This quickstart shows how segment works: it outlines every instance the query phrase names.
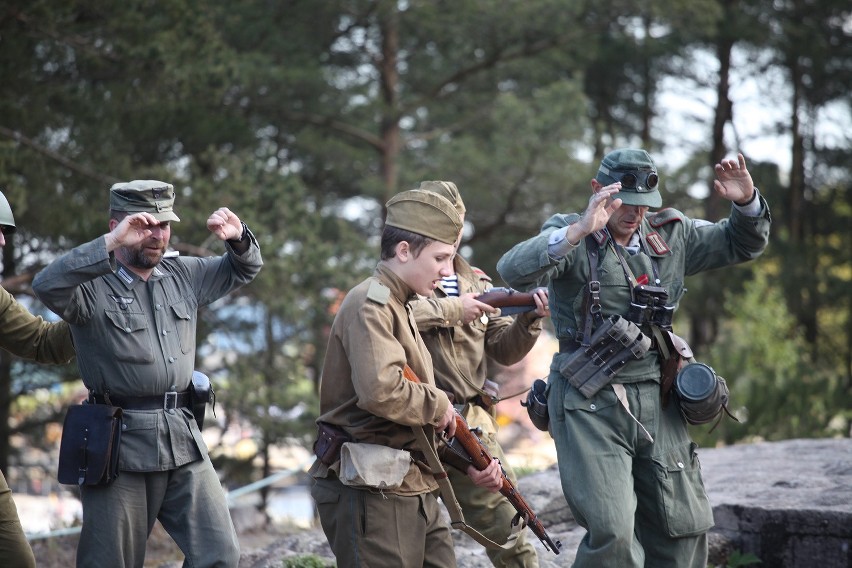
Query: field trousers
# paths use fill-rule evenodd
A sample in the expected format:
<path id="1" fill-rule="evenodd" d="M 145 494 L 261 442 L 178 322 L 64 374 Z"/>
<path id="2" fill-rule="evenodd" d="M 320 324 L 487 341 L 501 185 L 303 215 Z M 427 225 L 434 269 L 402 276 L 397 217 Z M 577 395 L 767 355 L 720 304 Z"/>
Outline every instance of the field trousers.
<path id="1" fill-rule="evenodd" d="M 185 555 L 184 568 L 237 568 L 240 555 L 239 544 L 222 487 L 209 458 L 203 458 L 171 470 L 144 473 L 121 471 L 115 481 L 106 486 L 82 486 L 81 491 L 83 510 L 83 523 L 77 554 L 77 568 L 143 568 L 147 540 L 157 519 Z"/>
<path id="2" fill-rule="evenodd" d="M 408 496 L 346 486 L 333 476 L 315 479 L 311 493 L 316 504 L 324 533 L 336 558 L 338 568 L 453 568 L 457 566 L 450 526 L 441 515 L 441 506 L 433 493 Z"/>
<path id="3" fill-rule="evenodd" d="M 662 408 L 659 385 L 655 380 L 624 385 L 630 412 L 620 402 L 611 384 L 587 399 L 558 372 L 552 371 L 549 380 L 548 402 L 551 432 L 555 442 L 563 492 L 578 523 L 588 531 L 578 547 L 574 568 L 706 568 L 708 554 L 706 532 L 713 524 L 712 511 L 701 477 L 695 442 L 691 440 L 676 400 Z"/>
<path id="4" fill-rule="evenodd" d="M 11 492 L 4 475 L 0 471 L 0 566 L 7 568 L 35 568 L 35 559 L 31 548 L 24 533 Z"/>

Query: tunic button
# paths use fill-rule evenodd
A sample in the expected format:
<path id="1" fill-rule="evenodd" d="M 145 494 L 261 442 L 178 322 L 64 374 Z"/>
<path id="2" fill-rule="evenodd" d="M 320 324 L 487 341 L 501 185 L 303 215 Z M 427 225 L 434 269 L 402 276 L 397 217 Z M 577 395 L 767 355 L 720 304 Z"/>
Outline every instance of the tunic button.
<path id="1" fill-rule="evenodd" d="M 125 423 L 123 424 L 122 425 L 122 430 L 126 430 L 127 428 L 127 424 Z"/>
<path id="2" fill-rule="evenodd" d="M 592 403 L 589 408 L 592 410 L 596 410 L 596 404 Z"/>
<path id="3" fill-rule="evenodd" d="M 683 463 L 683 462 L 678 461 L 680 462 L 677 462 L 677 466 L 682 469 L 685 467 Z"/>
<path id="4" fill-rule="evenodd" d="M 169 359 L 168 359 L 170 363 L 174 363 L 175 362 L 175 358 L 173 357 L 169 357 Z"/>
<path id="5" fill-rule="evenodd" d="M 163 336 L 165 336 L 169 333 L 168 332 L 167 330 L 163 330 L 162 333 Z"/>
<path id="6" fill-rule="evenodd" d="M 161 310 L 162 308 L 163 307 L 159 304 L 158 303 L 155 307 L 156 310 Z"/>
<path id="7" fill-rule="evenodd" d="M 128 327 L 126 327 L 125 330 L 126 333 L 130 333 L 131 331 L 132 330 Z"/>

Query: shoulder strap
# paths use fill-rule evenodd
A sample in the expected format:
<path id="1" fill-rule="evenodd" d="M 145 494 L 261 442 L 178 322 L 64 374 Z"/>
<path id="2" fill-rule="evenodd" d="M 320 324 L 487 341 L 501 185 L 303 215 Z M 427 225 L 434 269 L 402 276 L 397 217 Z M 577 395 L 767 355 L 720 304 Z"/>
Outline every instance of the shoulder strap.
<path id="1" fill-rule="evenodd" d="M 582 343 L 583 347 L 589 347 L 591 335 L 595 323 L 599 324 L 602 320 L 600 298 L 600 284 L 598 277 L 599 248 L 597 242 L 591 234 L 586 236 L 586 250 L 589 263 L 590 277 L 587 285 L 586 314 L 584 326 Z"/>
<path id="2" fill-rule="evenodd" d="M 460 506 L 456 498 L 447 473 L 440 461 L 434 447 L 422 426 L 414 426 L 412 429 L 431 469 L 434 477 L 438 483 L 441 497 L 450 516 L 452 527 L 466 533 L 479 543 L 487 548 L 508 550 L 514 548 L 524 525 L 520 522 L 515 526 L 512 533 L 504 544 L 499 544 L 491 540 L 466 523 Z"/>

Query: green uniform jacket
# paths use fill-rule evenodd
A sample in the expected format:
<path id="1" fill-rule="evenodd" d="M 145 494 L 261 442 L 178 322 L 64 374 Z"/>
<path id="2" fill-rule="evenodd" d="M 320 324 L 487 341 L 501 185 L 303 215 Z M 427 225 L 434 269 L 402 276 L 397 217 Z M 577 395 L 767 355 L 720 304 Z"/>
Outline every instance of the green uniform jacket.
<path id="1" fill-rule="evenodd" d="M 170 391 L 185 391 L 189 386 L 195 362 L 197 310 L 252 280 L 263 266 L 260 251 L 254 236 L 250 235 L 251 246 L 241 257 L 228 244 L 226 254 L 219 257 L 165 257 L 146 282 L 115 260 L 114 255 L 107 253 L 104 236 L 77 247 L 50 264 L 34 278 L 33 287 L 36 294 L 45 304 L 70 324 L 77 351 L 78 364 L 85 386 L 99 395 L 106 393 L 124 397 L 160 395 Z M 207 450 L 190 409 L 182 408 L 175 412 L 160 410 L 124 412 L 119 466 L 121 470 L 141 472 L 170 470 L 201 458 Z"/>
<path id="2" fill-rule="evenodd" d="M 75 354 L 70 332 L 66 322 L 49 323 L 39 316 L 33 315 L 8 292 L 4 288 L 0 288 L 0 347 L 17 356 L 49 364 L 64 364 L 72 360 Z"/>
<path id="3" fill-rule="evenodd" d="M 647 274 L 652 285 L 656 281 L 651 259 L 656 262 L 660 285 L 668 290 L 669 304 L 676 307 L 684 292 L 684 278 L 703 271 L 748 261 L 760 255 L 767 245 L 771 219 L 767 203 L 760 196 L 762 215 L 755 217 L 745 216 L 733 206 L 730 217 L 716 223 L 691 219 L 674 209 L 665 209 L 645 215 L 640 228 L 641 252 L 635 255 L 624 255 L 635 277 Z M 558 339 L 575 339 L 582 328 L 585 315 L 582 310 L 585 291 L 590 275 L 585 238 L 563 258 L 555 259 L 549 256 L 547 250 L 549 236 L 555 230 L 577 222 L 581 216 L 557 214 L 546 221 L 538 235 L 513 247 L 498 261 L 497 270 L 507 283 L 522 290 L 547 283 L 553 323 Z M 600 255 L 598 274 L 601 286 L 600 295 L 603 315 L 626 315 L 630 303 L 630 288 L 623 269 L 610 244 L 608 231 L 598 231 L 594 236 Z M 628 362 L 615 378 L 614 382 L 632 382 L 651 379 L 659 381 L 660 373 L 656 350 L 650 350 L 642 360 Z M 552 368 L 557 368 L 559 362 L 555 356 Z"/>
<path id="4" fill-rule="evenodd" d="M 320 421 L 340 426 L 357 442 L 375 444 L 403 450 L 417 450 L 412 426 L 437 425 L 449 406 L 448 397 L 434 385 L 432 362 L 409 311 L 408 302 L 416 295 L 396 274 L 380 263 L 372 276 L 348 292 L 333 323 L 324 362 L 320 386 Z M 389 492 L 402 495 L 415 495 L 433 491 L 439 488 L 433 477 L 420 462 L 413 462 L 400 488 Z M 309 472 L 316 478 L 328 477 L 329 468 L 317 460 Z M 407 363 L 423 383 L 418 384 L 403 378 L 403 367 Z"/>
<path id="5" fill-rule="evenodd" d="M 482 388 L 488 375 L 488 358 L 502 365 L 511 365 L 518 362 L 532 349 L 541 332 L 541 320 L 531 311 L 516 316 L 489 317 L 484 316 L 465 325 L 461 320 L 463 313 L 462 300 L 456 297 L 447 297 L 446 292 L 439 286 L 432 298 L 413 301 L 411 305 L 416 322 L 432 358 L 437 386 L 443 390 L 452 393 L 456 404 L 465 403 L 484 393 Z M 472 267 L 463 258 L 456 256 L 454 261 L 455 271 L 458 277 L 459 294 L 474 293 L 480 294 L 491 288 L 491 278 L 480 270 Z"/>

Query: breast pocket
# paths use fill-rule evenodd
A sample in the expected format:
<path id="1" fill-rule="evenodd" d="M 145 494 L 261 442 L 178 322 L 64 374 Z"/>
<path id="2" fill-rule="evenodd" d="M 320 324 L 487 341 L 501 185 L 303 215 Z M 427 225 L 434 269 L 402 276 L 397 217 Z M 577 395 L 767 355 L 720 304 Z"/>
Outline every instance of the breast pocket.
<path id="1" fill-rule="evenodd" d="M 105 310 L 105 316 L 115 329 L 106 339 L 112 343 L 111 350 L 119 361 L 135 363 L 153 363 L 153 351 L 147 321 L 143 314 L 135 313 L 124 310 Z"/>
<path id="2" fill-rule="evenodd" d="M 188 305 L 185 300 L 180 300 L 170 305 L 170 310 L 174 320 L 176 330 L 179 338 L 181 350 L 184 354 L 192 352 L 195 347 L 195 336 L 194 321 Z"/>

